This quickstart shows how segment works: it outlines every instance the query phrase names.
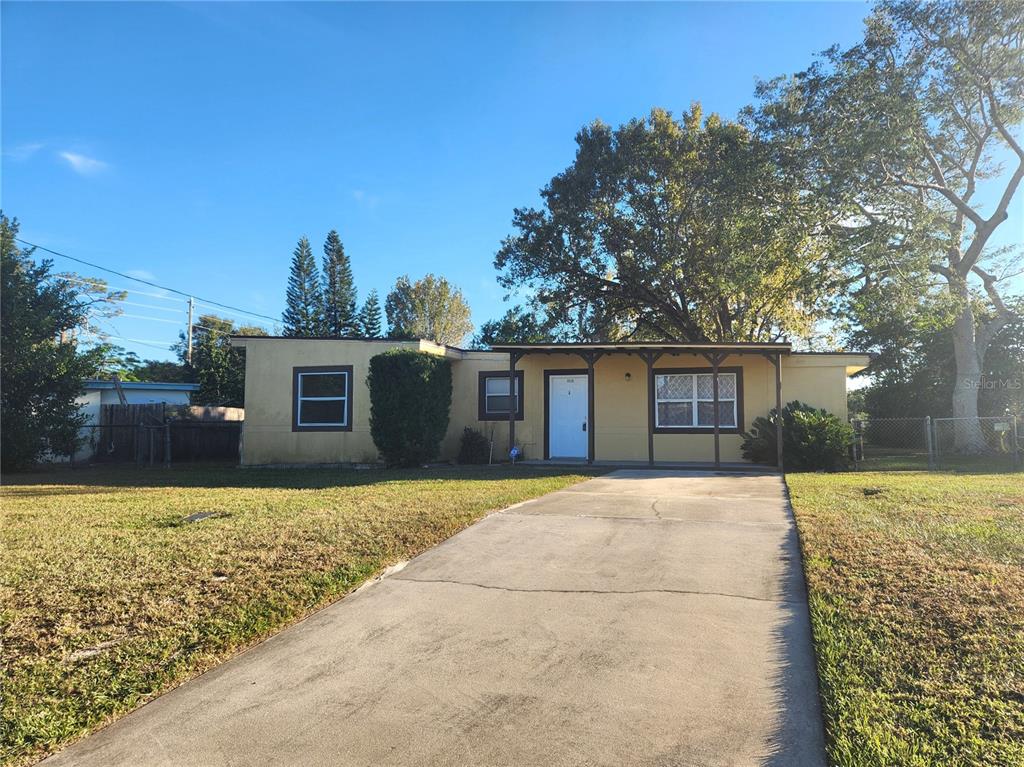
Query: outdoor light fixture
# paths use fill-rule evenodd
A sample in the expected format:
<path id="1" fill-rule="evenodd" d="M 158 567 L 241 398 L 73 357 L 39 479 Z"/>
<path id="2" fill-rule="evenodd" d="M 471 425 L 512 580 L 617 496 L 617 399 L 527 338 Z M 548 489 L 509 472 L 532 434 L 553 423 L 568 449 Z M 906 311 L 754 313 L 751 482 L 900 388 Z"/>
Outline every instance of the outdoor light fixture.
<path id="1" fill-rule="evenodd" d="M 625 380 L 629 381 L 631 378 L 632 377 L 630 372 L 626 372 L 625 375 Z"/>

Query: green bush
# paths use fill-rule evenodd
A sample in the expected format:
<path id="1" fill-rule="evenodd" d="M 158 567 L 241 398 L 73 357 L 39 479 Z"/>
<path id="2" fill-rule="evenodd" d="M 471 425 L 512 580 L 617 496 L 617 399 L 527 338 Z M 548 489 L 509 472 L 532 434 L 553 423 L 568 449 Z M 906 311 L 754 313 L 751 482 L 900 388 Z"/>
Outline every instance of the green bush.
<path id="1" fill-rule="evenodd" d="M 850 449 L 854 436 L 852 427 L 836 416 L 822 409 L 816 409 L 798 401 L 792 401 L 785 406 L 782 413 L 783 431 L 783 450 L 786 469 L 823 470 L 836 470 L 846 468 L 850 460 Z M 743 434 L 742 455 L 746 460 L 773 465 L 777 463 L 777 448 L 776 425 L 778 421 L 778 411 L 773 409 L 768 417 L 759 417 L 753 420 L 751 431 Z"/>
<path id="2" fill-rule="evenodd" d="M 459 464 L 485 464 L 490 462 L 490 442 L 484 434 L 477 430 L 466 426 L 461 437 L 458 459 Z"/>
<path id="3" fill-rule="evenodd" d="M 451 366 L 448 360 L 438 356 L 410 350 L 392 350 L 371 358 L 367 382 L 371 400 L 370 423 L 371 435 L 384 461 L 389 465 L 406 466 L 420 465 L 435 458 L 448 427 L 452 394 Z"/>

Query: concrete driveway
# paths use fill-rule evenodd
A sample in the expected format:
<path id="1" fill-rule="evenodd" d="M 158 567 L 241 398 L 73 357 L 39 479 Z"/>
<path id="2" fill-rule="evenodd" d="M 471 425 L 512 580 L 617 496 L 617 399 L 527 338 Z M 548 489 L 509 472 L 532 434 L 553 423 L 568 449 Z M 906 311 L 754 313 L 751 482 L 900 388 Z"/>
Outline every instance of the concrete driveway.
<path id="1" fill-rule="evenodd" d="M 699 765 L 824 766 L 822 723 L 796 532 L 778 475 L 732 475 L 632 470 L 612 473 L 491 516 L 411 562 L 404 570 L 344 599 L 48 760 L 46 765 L 518 765 L 645 765 L 664 767 Z"/>

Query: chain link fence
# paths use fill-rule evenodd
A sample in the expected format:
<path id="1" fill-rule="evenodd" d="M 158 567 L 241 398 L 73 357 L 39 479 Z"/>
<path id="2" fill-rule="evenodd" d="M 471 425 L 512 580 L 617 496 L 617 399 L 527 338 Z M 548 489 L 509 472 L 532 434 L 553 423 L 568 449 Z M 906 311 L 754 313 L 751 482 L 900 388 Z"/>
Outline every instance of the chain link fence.
<path id="1" fill-rule="evenodd" d="M 971 418 L 858 418 L 851 421 L 855 433 L 853 455 L 857 467 L 865 470 L 886 469 L 894 470 L 965 469 L 1020 470 L 1022 466 L 1024 419 L 1014 415 Z"/>

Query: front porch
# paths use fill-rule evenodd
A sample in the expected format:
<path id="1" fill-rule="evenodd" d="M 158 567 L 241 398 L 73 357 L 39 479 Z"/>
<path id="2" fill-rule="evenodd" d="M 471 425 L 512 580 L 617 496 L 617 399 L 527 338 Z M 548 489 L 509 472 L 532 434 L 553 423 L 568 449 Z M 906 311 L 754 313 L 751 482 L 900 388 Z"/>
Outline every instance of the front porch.
<path id="1" fill-rule="evenodd" d="M 543 424 L 537 422 L 526 442 L 531 448 L 528 461 L 633 468 L 671 468 L 701 471 L 748 471 L 756 467 L 739 459 L 739 436 L 749 428 L 749 420 L 782 406 L 782 357 L 791 354 L 790 344 L 638 343 L 609 344 L 522 344 L 493 346 L 493 351 L 508 354 L 508 381 L 522 381 L 521 363 L 531 372 L 527 377 L 542 388 Z M 517 421 L 524 420 L 521 410 L 508 416 L 508 450 L 517 447 Z M 780 472 L 783 466 L 781 436 L 779 432 L 777 446 Z M 584 364 L 565 365 L 575 359 Z M 527 401 L 540 402 L 536 394 Z M 686 392 L 668 391 L 687 387 Z"/>

